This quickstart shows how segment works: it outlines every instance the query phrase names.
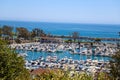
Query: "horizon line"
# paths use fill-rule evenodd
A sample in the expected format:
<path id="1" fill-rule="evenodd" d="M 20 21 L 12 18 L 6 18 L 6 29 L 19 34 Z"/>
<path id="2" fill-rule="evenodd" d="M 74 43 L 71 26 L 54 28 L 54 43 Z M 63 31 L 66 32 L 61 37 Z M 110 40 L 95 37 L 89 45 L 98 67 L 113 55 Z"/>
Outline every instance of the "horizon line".
<path id="1" fill-rule="evenodd" d="M 1 19 L 0 20 L 1 21 L 7 21 L 20 22 L 40 22 L 53 23 L 57 23 L 70 24 L 90 24 L 103 25 L 120 25 L 120 23 L 110 23 L 112 24 L 108 23 L 92 23 L 80 22 L 82 23 L 78 22 L 67 22 L 55 21 L 38 21 L 32 20 L 34 21 L 30 20 L 9 20 L 3 19 L 5 20 Z"/>

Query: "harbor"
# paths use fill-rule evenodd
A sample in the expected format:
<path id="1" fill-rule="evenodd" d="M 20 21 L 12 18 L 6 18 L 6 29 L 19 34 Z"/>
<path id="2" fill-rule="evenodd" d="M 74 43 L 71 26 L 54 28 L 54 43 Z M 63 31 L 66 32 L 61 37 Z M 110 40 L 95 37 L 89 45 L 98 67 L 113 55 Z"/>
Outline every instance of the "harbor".
<path id="1" fill-rule="evenodd" d="M 120 80 L 120 0 L 67 0 L 17 0 L 1 0 L 0 3 L 1 7 L 0 8 L 1 11 L 0 16 L 0 80 Z"/>
<path id="2" fill-rule="evenodd" d="M 18 56 L 20 56 L 24 57 L 25 61 L 25 65 L 26 69 L 33 70 L 41 68 L 60 69 L 72 71 L 84 71 L 92 74 L 99 70 L 107 72 L 109 72 L 109 70 L 105 67 L 109 65 L 110 58 L 118 49 L 116 43 L 94 43 L 93 45 L 89 44 L 81 43 L 82 44 L 76 43 L 48 43 L 32 42 L 34 43 L 29 43 L 15 44 L 11 44 L 10 47 L 16 49 L 16 51 L 18 54 Z"/>

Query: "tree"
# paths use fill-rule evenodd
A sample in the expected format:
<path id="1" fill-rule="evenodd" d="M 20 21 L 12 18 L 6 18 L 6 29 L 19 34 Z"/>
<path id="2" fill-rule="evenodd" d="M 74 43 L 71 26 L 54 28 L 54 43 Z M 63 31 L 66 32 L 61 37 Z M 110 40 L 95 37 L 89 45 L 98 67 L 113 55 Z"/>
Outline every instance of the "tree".
<path id="1" fill-rule="evenodd" d="M 5 25 L 2 27 L 2 32 L 4 36 L 11 37 L 12 37 L 12 35 L 13 27 Z"/>
<path id="2" fill-rule="evenodd" d="M 73 40 L 74 38 L 74 43 L 76 40 L 77 38 L 78 40 L 79 36 L 79 32 L 73 32 L 72 35 Z"/>
<path id="3" fill-rule="evenodd" d="M 51 37 L 52 36 L 50 32 L 46 34 L 48 35 L 46 36 Z"/>
<path id="4" fill-rule="evenodd" d="M 120 51 L 117 52 L 117 53 L 112 56 L 112 60 L 110 62 L 110 68 L 111 70 L 110 71 L 112 75 L 114 78 L 114 80 L 116 80 L 120 79 Z"/>
<path id="5" fill-rule="evenodd" d="M 30 78 L 28 70 L 27 71 L 25 67 L 24 69 L 24 61 L 22 57 L 18 57 L 14 50 L 9 49 L 6 45 L 5 42 L 6 41 L 0 40 L 0 80 L 29 80 Z"/>
<path id="6" fill-rule="evenodd" d="M 38 28 L 34 28 L 31 33 L 31 37 L 39 37 L 43 34 L 44 34 L 43 30 L 42 30 Z"/>
<path id="7" fill-rule="evenodd" d="M 70 71 L 63 71 L 64 70 L 54 69 L 53 70 L 52 69 L 50 70 L 50 69 L 46 69 L 46 70 L 43 69 L 41 72 L 41 73 L 39 73 L 39 74 L 35 75 L 35 77 L 34 77 L 36 80 L 93 80 L 92 76 L 90 76 L 85 73 L 83 73 L 81 72 L 81 74 L 78 73 L 74 73 L 74 74 L 70 73 Z M 100 80 L 102 80 L 101 78 Z M 43 71 L 44 70 L 44 71 Z"/>
<path id="8" fill-rule="evenodd" d="M 118 49 L 120 49 L 120 41 L 119 39 L 117 43 Z M 120 37 L 120 32 L 118 32 L 118 36 Z"/>
<path id="9" fill-rule="evenodd" d="M 120 37 L 120 32 L 118 32 L 118 33 Z"/>
<path id="10" fill-rule="evenodd" d="M 94 41 L 98 43 L 102 41 L 101 40 L 100 38 L 96 38 Z"/>
<path id="11" fill-rule="evenodd" d="M 33 37 L 37 37 L 40 36 L 40 35 L 42 32 L 43 31 L 38 28 L 34 28 L 31 33 L 32 38 Z"/>
<path id="12" fill-rule="evenodd" d="M 2 35 L 2 28 L 0 26 L 0 38 Z"/>
<path id="13" fill-rule="evenodd" d="M 18 38 L 20 38 L 29 39 L 30 35 L 29 31 L 25 28 L 23 27 L 18 27 L 20 28 L 16 28 L 18 36 Z"/>

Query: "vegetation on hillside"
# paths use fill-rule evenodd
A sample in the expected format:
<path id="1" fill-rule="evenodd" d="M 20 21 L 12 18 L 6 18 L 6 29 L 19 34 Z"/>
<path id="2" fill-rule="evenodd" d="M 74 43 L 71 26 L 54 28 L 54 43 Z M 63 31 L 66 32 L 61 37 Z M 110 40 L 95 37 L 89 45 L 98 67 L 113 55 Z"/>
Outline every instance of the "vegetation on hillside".
<path id="1" fill-rule="evenodd" d="M 112 76 L 114 79 L 115 80 L 120 80 L 120 51 L 119 51 L 114 55 L 112 56 L 112 60 L 110 62 L 110 66 L 111 72 L 110 72 Z"/>
<path id="2" fill-rule="evenodd" d="M 74 71 L 70 72 L 71 71 L 65 71 L 57 69 L 56 71 L 56 69 L 50 70 L 52 69 L 47 69 L 43 72 L 45 73 L 38 73 L 38 74 L 34 76 L 33 80 L 112 80 L 112 78 L 107 74 L 102 72 L 94 76 L 95 75 L 88 75 L 88 74 L 84 72 L 77 73 L 75 72 L 74 74 Z"/>
<path id="3" fill-rule="evenodd" d="M 24 67 L 24 61 L 22 57 L 18 57 L 14 50 L 9 49 L 6 44 L 6 42 L 0 39 L 0 80 L 29 80 L 30 79 L 29 75 L 29 71 L 25 69 L 27 68 Z"/>

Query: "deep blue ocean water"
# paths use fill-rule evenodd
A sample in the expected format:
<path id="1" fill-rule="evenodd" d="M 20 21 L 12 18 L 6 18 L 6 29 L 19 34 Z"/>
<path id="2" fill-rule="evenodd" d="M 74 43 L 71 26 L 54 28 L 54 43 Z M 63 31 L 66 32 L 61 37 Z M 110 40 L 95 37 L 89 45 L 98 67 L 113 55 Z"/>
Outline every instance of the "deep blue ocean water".
<path id="1" fill-rule="evenodd" d="M 14 21 L 0 21 L 0 26 L 7 25 L 15 27 L 25 27 L 29 30 L 31 31 L 33 28 L 38 28 L 43 29 L 46 33 L 50 33 L 56 35 L 71 35 L 72 32 L 76 31 L 80 33 L 80 36 L 95 37 L 101 37 L 114 38 L 118 38 L 119 36 L 118 37 L 118 32 L 120 32 L 120 25 L 116 25 L 104 24 L 85 24 L 69 23 L 55 23 L 51 22 L 53 23 L 49 22 L 30 22 Z"/>
<path id="2" fill-rule="evenodd" d="M 43 29 L 46 33 L 50 33 L 56 35 L 71 35 L 72 32 L 76 31 L 80 33 L 80 36 L 95 37 L 103 37 L 116 38 L 120 37 L 118 36 L 118 32 L 120 32 L 120 25 L 111 25 L 95 24 L 83 24 L 67 23 L 58 23 L 42 22 L 29 22 L 13 21 L 0 21 L 0 26 L 7 25 L 15 27 L 13 28 L 20 27 L 25 27 L 29 30 L 31 31 L 34 28 L 38 28 Z M 80 60 L 80 55 L 73 55 L 67 52 L 63 53 L 51 53 L 53 54 L 49 53 L 41 52 L 35 52 L 29 51 L 27 52 L 28 56 L 28 57 L 25 58 L 28 60 L 32 60 L 37 59 L 41 56 L 43 56 L 45 58 L 50 55 L 53 56 L 53 55 L 57 55 L 59 57 L 57 58 L 62 58 L 66 56 L 69 58 L 71 57 L 75 60 Z M 98 60 L 101 60 L 103 57 L 104 61 L 106 61 L 110 59 L 109 57 L 105 57 L 97 56 Z M 82 60 L 86 60 L 87 59 L 85 55 L 82 55 Z M 93 60 L 96 56 L 91 56 Z"/>

